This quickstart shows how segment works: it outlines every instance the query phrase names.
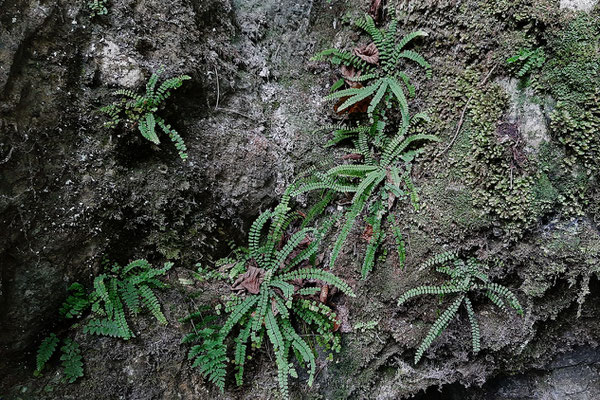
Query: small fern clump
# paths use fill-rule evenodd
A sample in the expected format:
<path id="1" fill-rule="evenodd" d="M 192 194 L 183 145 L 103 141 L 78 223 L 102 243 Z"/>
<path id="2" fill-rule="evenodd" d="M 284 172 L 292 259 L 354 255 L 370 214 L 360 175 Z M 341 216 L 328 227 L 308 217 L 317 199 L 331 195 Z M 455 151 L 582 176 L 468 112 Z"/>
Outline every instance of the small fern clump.
<path id="1" fill-rule="evenodd" d="M 471 328 L 472 346 L 474 353 L 480 352 L 480 329 L 469 296 L 474 291 L 483 290 L 485 295 L 497 306 L 504 311 L 508 310 L 506 304 L 517 311 L 520 315 L 524 314 L 522 308 L 516 296 L 507 288 L 501 285 L 490 282 L 489 277 L 481 271 L 482 266 L 476 259 L 470 258 L 466 262 L 459 258 L 456 252 L 446 252 L 435 256 L 423 264 L 422 269 L 436 266 L 436 271 L 446 274 L 450 277 L 450 281 L 440 286 L 420 286 L 404 293 L 398 300 L 398 305 L 402 305 L 411 298 L 426 294 L 433 294 L 442 296 L 451 295 L 456 296 L 451 304 L 436 320 L 419 346 L 415 355 L 414 362 L 418 363 L 424 353 L 436 338 L 440 336 L 457 314 L 460 306 L 464 304 Z"/>
<path id="2" fill-rule="evenodd" d="M 353 83 L 350 88 L 338 90 L 344 86 L 344 78 L 340 79 L 333 87 L 333 91 L 325 99 L 340 99 L 344 100 L 337 108 L 338 113 L 366 99 L 370 99 L 367 111 L 371 117 L 378 108 L 383 113 L 385 109 L 391 107 L 394 99 L 402 111 L 408 115 L 408 103 L 405 88 L 410 96 L 414 96 L 415 89 L 406 73 L 397 68 L 400 60 L 410 60 L 425 68 L 428 78 L 431 74 L 431 65 L 416 51 L 404 49 L 414 38 L 427 36 L 427 32 L 421 31 L 412 32 L 397 42 L 398 21 L 394 16 L 387 30 L 377 28 L 372 16 L 366 15 L 355 24 L 371 36 L 373 43 L 366 47 L 365 51 L 355 50 L 354 54 L 349 52 L 336 49 L 326 49 L 313 57 L 314 62 L 327 59 L 333 64 L 351 67 L 358 71 L 354 76 L 346 76 L 345 80 Z M 368 56 L 363 53 L 368 52 Z"/>
<path id="3" fill-rule="evenodd" d="M 36 361 L 36 367 L 35 374 L 39 375 L 43 369 L 45 365 L 50 359 L 54 353 L 57 348 L 59 342 L 59 338 L 53 333 L 52 333 L 43 340 L 38 349 Z"/>
<path id="4" fill-rule="evenodd" d="M 173 263 L 168 262 L 161 268 L 154 268 L 145 260 L 141 259 L 132 262 L 123 267 L 116 263 L 112 265 L 109 272 L 98 276 L 94 280 L 94 290 L 90 296 L 91 308 L 94 316 L 84 327 L 85 333 L 117 337 L 127 340 L 135 336 L 127 321 L 126 311 L 133 315 L 137 315 L 145 307 L 156 319 L 159 323 L 167 325 L 167 321 L 163 313 L 158 299 L 154 293 L 153 289 L 163 288 L 167 286 L 156 278 L 163 275 L 172 267 Z"/>
<path id="5" fill-rule="evenodd" d="M 87 4 L 91 12 L 92 17 L 93 16 L 100 15 L 104 15 L 108 14 L 108 10 L 107 5 L 108 0 L 93 0 Z"/>
<path id="6" fill-rule="evenodd" d="M 85 291 L 85 288 L 80 283 L 74 282 L 68 289 L 69 294 L 67 298 L 60 308 L 59 312 L 61 316 L 68 319 L 77 317 L 81 317 L 90 305 L 90 300 L 88 295 Z"/>
<path id="7" fill-rule="evenodd" d="M 519 53 L 507 59 L 507 63 L 512 65 L 516 67 L 518 77 L 523 78 L 528 74 L 535 69 L 540 69 L 546 60 L 544 51 L 542 47 L 534 49 L 521 49 Z"/>
<path id="8" fill-rule="evenodd" d="M 62 355 L 61 356 L 62 365 L 64 369 L 65 376 L 68 383 L 72 383 L 78 378 L 83 376 L 83 363 L 78 343 L 68 338 L 64 340 L 64 344 L 61 348 Z"/>
<path id="9" fill-rule="evenodd" d="M 159 78 L 163 71 L 163 67 L 152 75 L 147 84 L 145 94 L 141 95 L 127 89 L 117 90 L 114 94 L 122 97 L 121 100 L 99 109 L 111 118 L 110 122 L 105 123 L 105 127 L 115 127 L 121 120 L 120 114 L 124 114 L 127 121 L 136 124 L 143 137 L 156 144 L 161 144 L 157 132 L 157 126 L 171 139 L 179 153 L 180 159 L 187 160 L 187 148 L 182 138 L 177 131 L 167 124 L 162 118 L 157 116 L 156 113 L 163 102 L 171 95 L 171 91 L 181 86 L 185 80 L 191 79 L 191 77 L 184 75 L 171 78 L 164 81 L 157 89 L 156 86 Z"/>
<path id="10" fill-rule="evenodd" d="M 138 315 L 144 307 L 162 324 L 167 323 L 154 289 L 167 286 L 157 279 L 172 267 L 173 263 L 165 263 L 164 268 L 153 268 L 146 260 L 140 259 L 132 262 L 123 267 L 116 263 L 111 266 L 105 263 L 108 268 L 107 272 L 95 278 L 94 283 L 94 290 L 88 294 L 80 283 L 73 283 L 68 289 L 69 295 L 59 310 L 60 316 L 66 319 L 81 318 L 91 309 L 93 316 L 83 328 L 84 333 L 118 337 L 126 340 L 135 337 L 128 324 L 126 314 Z M 78 344 L 70 339 L 64 338 L 61 358 L 67 382 L 71 383 L 83 375 L 83 366 Z M 57 349 L 60 339 L 52 332 L 39 346 L 36 361 L 35 376 L 40 375 L 44 366 L 50 359 Z"/>
<path id="11" fill-rule="evenodd" d="M 272 346 L 278 371 L 279 388 L 284 398 L 289 398 L 288 380 L 290 376 L 297 377 L 297 373 L 290 359 L 292 353 L 299 363 L 309 368 L 308 384 L 312 385 L 316 368 L 315 354 L 306 340 L 298 333 L 296 325 L 301 323 L 308 327 L 314 327 L 322 344 L 328 343 L 334 350 L 339 350 L 339 340 L 332 334 L 336 325 L 336 316 L 331 307 L 308 298 L 322 291 L 322 286 L 312 286 L 317 282 L 335 287 L 347 295 L 354 296 L 352 289 L 342 280 L 329 272 L 306 265 L 315 255 L 321 240 L 332 223 L 326 224 L 325 228 L 318 229 L 304 227 L 291 234 L 286 233 L 291 223 L 300 216 L 296 213 L 290 215 L 288 206 L 289 190 L 276 210 L 263 212 L 253 224 L 249 232 L 249 251 L 237 253 L 241 257 L 235 262 L 242 262 L 247 271 L 238 278 L 236 287 L 245 292 L 246 296 L 239 296 L 225 307 L 229 315 L 220 329 L 215 323 L 215 319 L 193 313 L 189 318 L 195 330 L 182 340 L 186 343 L 195 343 L 187 356 L 193 360 L 193 366 L 199 367 L 203 375 L 223 391 L 225 382 L 227 356 L 225 340 L 238 326 L 233 362 L 236 366 L 235 380 L 238 385 L 243 384 L 243 377 L 249 341 L 254 349 L 260 347 L 266 337 Z"/>
<path id="12" fill-rule="evenodd" d="M 411 177 L 413 159 L 425 148 L 410 149 L 411 144 L 426 141 L 438 141 L 437 136 L 424 134 L 408 135 L 410 126 L 420 120 L 428 121 L 426 114 L 417 114 L 411 118 L 402 111 L 402 124 L 395 135 L 389 137 L 385 131 L 385 123 L 376 115 L 371 126 L 339 130 L 331 143 L 336 144 L 344 140 L 351 140 L 354 146 L 349 152 L 349 158 L 357 161 L 351 164 L 338 165 L 325 172 L 315 172 L 306 178 L 300 180 L 297 188 L 291 192 L 294 196 L 313 190 L 327 190 L 340 193 L 353 193 L 352 203 L 344 218 L 344 223 L 331 253 L 330 265 L 333 266 L 357 218 L 370 201 L 375 202 L 370 206 L 367 221 L 371 231 L 367 238 L 369 242 L 362 270 L 363 279 L 372 268 L 377 248 L 385 238 L 383 227 L 384 216 L 392 207 L 397 199 L 409 198 L 414 208 L 418 210 L 418 196 Z"/>
<path id="13" fill-rule="evenodd" d="M 79 378 L 83 376 L 83 363 L 79 346 L 76 342 L 69 338 L 65 338 L 63 341 L 63 346 L 60 348 L 61 354 L 60 360 L 62 361 L 63 371 L 65 377 L 65 381 L 69 383 L 73 383 Z M 34 373 L 35 377 L 40 375 L 45 365 L 56 351 L 60 340 L 54 333 L 52 333 L 43 340 L 37 352 L 36 367 Z"/>

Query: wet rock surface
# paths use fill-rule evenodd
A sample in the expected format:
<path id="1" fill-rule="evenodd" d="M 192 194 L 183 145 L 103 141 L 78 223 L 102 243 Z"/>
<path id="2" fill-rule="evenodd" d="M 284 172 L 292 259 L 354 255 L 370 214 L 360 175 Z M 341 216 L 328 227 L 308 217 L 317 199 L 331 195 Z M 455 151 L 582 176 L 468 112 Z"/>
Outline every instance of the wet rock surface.
<path id="1" fill-rule="evenodd" d="M 188 298 L 200 290 L 198 301 L 212 304 L 229 289 L 199 284 L 193 288 L 177 284 L 198 262 L 205 263 L 227 252 L 226 240 L 243 241 L 250 222 L 262 211 L 274 205 L 295 174 L 333 156 L 317 127 L 332 121 L 330 107 L 321 99 L 336 78 L 329 67 L 307 60 L 318 50 L 360 41 L 346 21 L 368 9 L 368 2 L 217 0 L 112 0 L 108 15 L 91 17 L 86 3 L 63 0 L 0 0 L 0 231 L 0 394 L 8 398 L 39 399 L 120 398 L 132 399 L 177 398 L 277 398 L 276 372 L 267 352 L 257 354 L 248 370 L 247 385 L 220 393 L 190 367 L 181 338 L 186 329 L 178 320 L 194 307 Z M 400 212 L 409 235 L 407 267 L 400 269 L 393 254 L 365 281 L 360 280 L 359 266 L 365 245 L 358 226 L 334 271 L 358 290 L 357 299 L 339 299 L 338 308 L 347 314 L 349 330 L 358 322 L 378 321 L 374 331 L 344 333 L 342 351 L 330 362 L 321 357 L 314 387 L 306 388 L 304 375 L 294 385 L 294 398 L 343 398 L 594 399 L 600 396 L 598 353 L 600 285 L 597 276 L 600 253 L 600 235 L 594 215 L 574 216 L 549 212 L 516 243 L 505 242 L 489 219 L 473 210 L 468 186 L 435 175 L 448 166 L 432 163 L 416 171 L 424 208 L 420 213 Z M 72 385 L 61 384 L 58 370 L 48 370 L 42 378 L 31 378 L 36 345 L 48 331 L 67 328 L 55 316 L 71 281 L 91 284 L 104 254 L 123 262 L 144 256 L 157 263 L 171 258 L 177 266 L 167 277 L 174 287 L 159 294 L 170 324 L 165 328 L 142 316 L 135 323 L 137 338 L 127 341 L 76 334 L 85 359 L 85 378 Z M 490 276 L 515 289 L 526 311 L 524 318 L 502 313 L 483 300 L 475 303 L 482 329 L 482 352 L 476 356 L 470 353 L 468 323 L 462 314 L 435 343 L 418 366 L 411 364 L 414 352 L 440 307 L 433 296 L 412 307 L 397 308 L 396 298 L 409 288 L 439 279 L 434 273 L 418 271 L 417 266 L 429 256 L 452 246 L 493 261 Z M 472 19 L 468 12 L 483 13 L 480 8 L 422 1 L 400 6 L 403 33 L 421 27 L 432 33 L 422 48 L 434 67 L 434 80 L 417 80 L 416 110 L 425 107 L 436 91 L 438 79 L 457 69 L 490 62 L 500 40 L 492 30 L 509 28 Z M 110 93 L 120 87 L 141 90 L 149 76 L 164 65 L 168 77 L 184 73 L 193 77 L 177 90 L 160 114 L 179 131 L 188 145 L 189 162 L 182 163 L 167 139 L 158 147 L 141 138 L 135 128 L 105 129 L 98 108 L 114 100 Z M 515 80 L 499 77 L 510 103 L 504 121 L 517 129 L 532 163 L 552 138 L 546 123 L 551 104 L 537 101 L 530 91 L 520 91 Z M 595 2 L 560 2 L 560 7 L 591 11 Z M 540 17 L 532 26 L 549 24 Z"/>

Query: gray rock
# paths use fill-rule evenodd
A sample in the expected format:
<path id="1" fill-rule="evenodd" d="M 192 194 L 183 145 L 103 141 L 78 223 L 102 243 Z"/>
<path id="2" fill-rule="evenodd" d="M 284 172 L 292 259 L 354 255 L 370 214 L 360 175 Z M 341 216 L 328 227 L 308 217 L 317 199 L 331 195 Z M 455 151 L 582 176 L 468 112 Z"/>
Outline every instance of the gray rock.
<path id="1" fill-rule="evenodd" d="M 575 10 L 580 11 L 591 11 L 597 3 L 597 0 L 560 0 L 560 7 L 562 8 Z"/>

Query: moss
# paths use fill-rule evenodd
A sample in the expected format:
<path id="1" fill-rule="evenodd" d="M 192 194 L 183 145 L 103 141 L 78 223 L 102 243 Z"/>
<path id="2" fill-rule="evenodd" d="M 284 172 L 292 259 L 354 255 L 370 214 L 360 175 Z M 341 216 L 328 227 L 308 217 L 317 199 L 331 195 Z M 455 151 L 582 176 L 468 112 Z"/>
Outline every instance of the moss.
<path id="1" fill-rule="evenodd" d="M 478 231 L 490 225 L 491 220 L 474 205 L 474 192 L 470 187 L 455 182 L 451 175 L 444 178 L 430 181 L 423 184 L 420 189 L 421 196 L 424 206 L 422 211 L 415 217 L 424 224 L 430 224 L 434 221 L 437 233 L 448 237 L 454 234 L 458 231 L 462 233 Z"/>
<path id="2" fill-rule="evenodd" d="M 553 135 L 567 148 L 567 164 L 572 165 L 579 160 L 590 173 L 598 171 L 600 151 L 600 137 L 597 133 L 600 129 L 600 47 L 600 21 L 592 16 L 580 15 L 576 18 L 567 22 L 563 28 L 549 35 L 546 51 L 548 58 L 536 86 L 538 90 L 548 92 L 558 103 L 551 115 L 551 128 Z"/>
<path id="3" fill-rule="evenodd" d="M 584 215 L 584 210 L 589 203 L 588 196 L 589 181 L 585 170 L 578 167 L 564 169 L 565 151 L 557 145 L 553 143 L 545 143 L 540 147 L 539 160 L 539 170 L 535 188 L 536 202 L 540 215 L 542 215 L 553 208 L 559 208 L 564 216 L 580 216 Z"/>
<path id="4" fill-rule="evenodd" d="M 535 221 L 534 206 L 534 179 L 531 170 L 520 165 L 520 161 L 515 155 L 518 151 L 518 130 L 513 129 L 507 133 L 502 132 L 499 128 L 508 104 L 508 98 L 501 86 L 491 83 L 481 84 L 483 78 L 479 72 L 472 68 L 468 68 L 452 82 L 446 82 L 444 94 L 462 107 L 468 102 L 465 123 L 449 157 L 449 161 L 455 164 L 460 173 L 461 179 L 467 182 L 472 201 L 465 204 L 472 204 L 481 216 L 485 215 L 503 227 L 505 232 L 519 237 L 527 227 Z M 468 218 L 472 218 L 472 213 L 467 213 Z"/>

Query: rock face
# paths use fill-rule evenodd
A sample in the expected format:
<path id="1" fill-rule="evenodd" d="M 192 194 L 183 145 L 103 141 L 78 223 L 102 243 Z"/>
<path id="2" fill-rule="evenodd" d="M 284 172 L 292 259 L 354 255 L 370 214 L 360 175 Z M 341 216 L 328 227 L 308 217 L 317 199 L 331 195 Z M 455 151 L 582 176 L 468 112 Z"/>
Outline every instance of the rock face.
<path id="1" fill-rule="evenodd" d="M 2 363 L 31 346 L 62 300 L 69 282 L 89 279 L 98 272 L 98 259 L 104 254 L 127 260 L 154 252 L 193 263 L 220 248 L 218 238 L 241 238 L 248 221 L 275 202 L 296 169 L 305 167 L 321 153 L 311 134 L 321 96 L 314 88 L 302 86 L 302 79 L 312 75 L 300 61 L 306 59 L 315 43 L 307 29 L 312 3 L 244 3 L 235 13 L 229 1 L 179 1 L 167 3 L 152 1 L 114 1 L 107 16 L 91 17 L 87 5 L 65 1 L 37 2 L 4 2 L 1 19 L 0 126 L 2 130 L 0 208 L 3 235 L 0 239 L 2 286 L 0 350 Z M 169 76 L 186 73 L 194 77 L 175 93 L 163 117 L 182 132 L 189 148 L 190 160 L 182 164 L 168 142 L 157 148 L 143 141 L 135 129 L 120 131 L 104 129 L 98 108 L 114 100 L 110 93 L 119 88 L 137 89 L 163 65 Z M 238 44 L 231 41 L 238 34 Z"/>
<path id="2" fill-rule="evenodd" d="M 230 384 L 223 395 L 191 368 L 180 340 L 187 328 L 178 322 L 197 303 L 216 304 L 227 287 L 180 285 L 198 262 L 206 265 L 227 251 L 226 240 L 243 241 L 250 222 L 262 211 L 276 204 L 285 187 L 303 170 L 334 158 L 336 151 L 322 148 L 327 138 L 315 129 L 341 120 L 322 99 L 337 76 L 333 69 L 308 59 L 319 50 L 330 47 L 350 47 L 365 43 L 348 22 L 370 7 L 367 1 L 260 0 L 111 0 L 108 15 L 92 16 L 86 3 L 63 0 L 0 0 L 0 259 L 0 397 L 33 399 L 125 398 L 130 399 L 175 398 L 274 398 L 277 388 L 275 368 L 267 352 L 257 352 L 242 389 Z M 393 251 L 365 282 L 358 271 L 365 244 L 357 227 L 333 272 L 348 280 L 360 295 L 355 299 L 335 299 L 348 331 L 359 322 L 375 322 L 373 330 L 344 333 L 342 350 L 331 363 L 321 356 L 314 388 L 307 388 L 303 374 L 293 387 L 295 398 L 408 398 L 523 399 L 595 399 L 600 397 L 598 338 L 600 334 L 600 285 L 597 277 L 600 254 L 598 215 L 591 206 L 581 216 L 566 212 L 555 203 L 535 202 L 545 213 L 527 227 L 519 241 L 507 240 L 491 215 L 482 215 L 473 202 L 474 191 L 457 177 L 462 171 L 453 158 L 460 151 L 470 152 L 469 138 L 472 128 L 467 122 L 452 151 L 440 159 L 426 155 L 414 173 L 422 201 L 422 211 L 398 210 L 407 239 L 408 259 L 402 270 Z M 473 7 L 450 1 L 410 1 L 398 7 L 402 33 L 421 28 L 431 33 L 422 48 L 435 69 L 433 80 L 415 78 L 417 94 L 410 107 L 440 111 L 433 119 L 444 128 L 437 131 L 448 143 L 467 97 L 448 90 L 449 81 L 470 67 L 492 70 L 492 63 L 507 58 L 502 35 L 518 36 L 525 20 L 532 36 L 559 23 L 558 5 L 541 0 L 526 2 L 516 24 L 505 16 L 519 13 L 503 2 L 474 2 Z M 72 281 L 90 285 L 104 255 L 121 262 L 143 257 L 157 263 L 169 258 L 177 264 L 168 281 L 174 286 L 160 294 L 170 326 L 162 327 L 143 317 L 136 321 L 137 339 L 128 342 L 69 331 L 80 343 L 85 361 L 85 378 L 72 385 L 61 384 L 59 375 L 48 370 L 43 378 L 31 379 L 37 343 L 50 331 L 68 331 L 68 324 L 55 317 Z M 433 254 L 453 247 L 490 261 L 490 276 L 517 291 L 526 311 L 524 318 L 499 312 L 479 298 L 475 306 L 482 325 L 482 352 L 474 356 L 469 350 L 469 333 L 465 314 L 453 322 L 416 367 L 410 360 L 440 307 L 435 298 L 424 298 L 410 307 L 398 308 L 395 299 L 407 289 L 439 279 L 435 272 L 418 270 L 418 265 Z M 98 108 L 111 102 L 114 89 L 143 90 L 146 80 L 163 65 L 166 78 L 184 73 L 191 76 L 159 113 L 181 133 L 188 147 L 189 160 L 183 164 L 167 139 L 158 147 L 143 139 L 135 128 L 107 129 Z M 530 169 L 542 164 L 549 143 L 557 142 L 547 125 L 553 99 L 537 99 L 532 89 L 521 90 L 501 64 L 494 77 L 509 104 L 498 124 L 509 124 L 522 137 Z M 595 1 L 560 1 L 560 7 L 594 12 Z M 548 175 L 554 169 L 539 166 Z M 189 300 L 200 289 L 201 297 Z"/>
<path id="3" fill-rule="evenodd" d="M 592 10 L 597 3 L 597 0 L 560 0 L 560 7 L 563 8 L 581 11 L 588 11 Z"/>

